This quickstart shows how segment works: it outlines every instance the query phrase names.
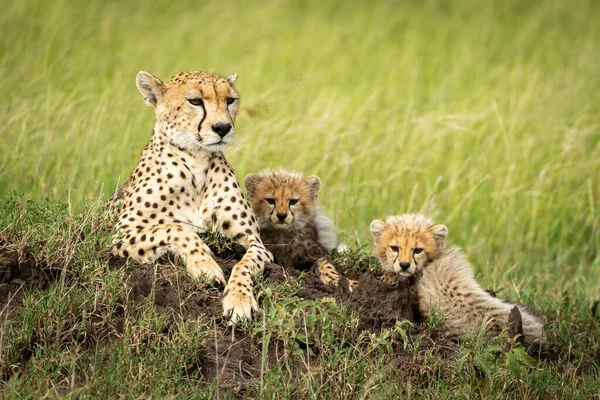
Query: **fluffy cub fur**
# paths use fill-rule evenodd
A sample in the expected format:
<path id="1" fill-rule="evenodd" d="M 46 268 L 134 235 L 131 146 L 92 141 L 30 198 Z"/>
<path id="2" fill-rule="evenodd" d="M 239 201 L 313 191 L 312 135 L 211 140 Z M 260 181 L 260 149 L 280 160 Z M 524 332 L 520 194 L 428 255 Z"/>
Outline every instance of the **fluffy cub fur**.
<path id="1" fill-rule="evenodd" d="M 485 327 L 489 334 L 498 334 L 507 326 L 511 312 L 516 306 L 521 315 L 523 340 L 527 344 L 546 342 L 542 318 L 529 308 L 504 301 L 493 296 L 478 285 L 464 253 L 458 248 L 445 249 L 444 244 L 448 231 L 445 225 L 434 225 L 430 219 L 420 215 L 405 214 L 404 215 L 388 217 L 386 221 L 376 220 L 372 222 L 370 228 L 374 242 L 376 254 L 384 270 L 405 278 L 416 277 L 419 311 L 424 315 L 428 315 L 433 307 L 443 310 L 446 314 L 444 329 L 452 336 L 459 336 L 469 331 L 474 331 Z"/>
<path id="2" fill-rule="evenodd" d="M 322 213 L 317 204 L 317 197 L 321 184 L 320 179 L 314 175 L 306 177 L 294 172 L 265 170 L 257 174 L 246 175 L 245 183 L 250 203 L 259 223 L 261 239 L 274 255 L 275 261 L 284 266 L 305 269 L 314 268 L 324 283 L 337 285 L 340 277 L 327 255 L 337 244 L 334 223 Z M 350 290 L 356 282 L 350 281 Z"/>

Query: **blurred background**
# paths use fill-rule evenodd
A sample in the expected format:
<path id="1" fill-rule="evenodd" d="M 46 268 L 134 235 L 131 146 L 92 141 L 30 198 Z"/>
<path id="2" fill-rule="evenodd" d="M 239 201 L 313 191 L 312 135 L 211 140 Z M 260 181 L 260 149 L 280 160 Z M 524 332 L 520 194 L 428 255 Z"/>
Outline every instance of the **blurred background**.
<path id="1" fill-rule="evenodd" d="M 597 1 L 387 1 L 156 1 L 152 2 L 28 0 L 4 3 L 0 23 L 0 192 L 71 202 L 75 210 L 83 210 L 88 202 L 105 198 L 128 177 L 151 134 L 155 117 L 135 88 L 135 75 L 142 69 L 164 79 L 184 70 L 203 70 L 222 75 L 239 73 L 237 87 L 242 97 L 235 144 L 225 151 L 240 180 L 248 173 L 279 166 L 322 177 L 321 205 L 337 223 L 343 240 L 354 248 L 370 242 L 368 226 L 372 219 L 405 212 L 425 212 L 450 228 L 449 241 L 465 248 L 477 271 L 496 287 L 506 283 L 548 291 L 559 282 L 564 289 L 575 279 L 598 286 L 600 231 L 600 7 Z"/>

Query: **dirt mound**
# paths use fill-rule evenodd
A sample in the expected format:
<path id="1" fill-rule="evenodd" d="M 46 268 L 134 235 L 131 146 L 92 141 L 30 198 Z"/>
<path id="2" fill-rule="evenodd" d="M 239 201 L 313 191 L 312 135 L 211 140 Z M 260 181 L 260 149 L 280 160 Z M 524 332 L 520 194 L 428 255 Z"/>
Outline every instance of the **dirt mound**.
<path id="1" fill-rule="evenodd" d="M 222 308 L 221 304 L 222 290 L 208 287 L 201 282 L 191 279 L 183 267 L 170 260 L 165 259 L 156 264 L 146 264 L 132 263 L 126 274 L 128 286 L 131 287 L 131 293 L 134 300 L 141 301 L 147 299 L 153 292 L 153 302 L 158 311 L 170 314 L 175 318 L 181 318 L 185 320 L 195 320 L 206 316 L 220 318 L 222 314 Z M 275 282 L 283 282 L 285 278 L 282 268 L 275 264 L 269 264 L 265 270 L 265 274 Z M 227 279 L 237 261 L 217 259 L 218 263 L 222 268 Z M 123 260 L 118 258 L 111 258 L 112 269 L 119 264 L 123 265 Z"/>
<path id="2" fill-rule="evenodd" d="M 359 282 L 358 286 L 351 294 L 348 290 L 347 280 L 343 279 L 338 288 L 323 284 L 315 275 L 308 276 L 303 280 L 301 288 L 297 294 L 299 297 L 314 300 L 326 297 L 334 297 L 337 302 L 346 304 L 351 311 L 356 311 L 359 316 L 359 330 L 379 331 L 383 328 L 392 327 L 399 320 L 409 320 L 414 322 L 418 319 L 413 306 L 410 288 L 409 284 L 404 282 L 394 285 L 385 284 L 368 270 L 362 269 L 347 272 L 346 276 Z"/>
<path id="3" fill-rule="evenodd" d="M 217 376 L 224 386 L 233 381 L 242 382 L 255 378 L 261 366 L 262 358 L 259 349 L 240 333 L 224 327 L 222 316 L 222 288 L 211 288 L 190 278 L 177 260 L 166 257 L 155 264 L 142 264 L 130 262 L 125 274 L 126 283 L 131 289 L 130 296 L 133 301 L 151 301 L 158 312 L 163 313 L 171 323 L 181 320 L 198 320 L 207 317 L 214 322 L 216 335 L 213 343 L 207 343 L 206 352 L 190 364 L 192 370 L 200 370 L 207 381 Z M 407 285 L 393 286 L 382 283 L 365 268 L 347 272 L 348 278 L 359 281 L 359 286 L 353 293 L 349 293 L 347 280 L 343 278 L 338 288 L 323 284 L 316 275 L 310 273 L 302 278 L 302 282 L 296 296 L 306 299 L 314 300 L 333 297 L 337 302 L 346 304 L 350 310 L 359 313 L 359 330 L 378 331 L 385 327 L 392 327 L 398 319 L 415 320 L 410 303 L 411 297 Z M 30 254 L 21 255 L 13 251 L 0 251 L 0 303 L 2 307 L 2 319 L 6 321 L 23 306 L 24 293 L 36 289 L 45 290 L 62 275 L 62 269 L 41 264 Z M 225 243 L 214 249 L 215 255 L 223 257 L 217 259 L 228 279 L 233 267 L 243 254 L 243 250 Z M 292 268 L 284 268 L 275 264 L 266 265 L 264 276 L 267 284 L 281 284 L 290 279 L 299 279 L 302 271 Z M 110 256 L 109 261 L 110 270 L 125 268 L 125 259 Z"/>
<path id="4" fill-rule="evenodd" d="M 350 298 L 350 308 L 359 312 L 360 323 L 359 327 L 365 329 L 373 331 L 377 331 L 383 328 L 395 326 L 396 321 L 407 320 L 417 322 L 421 319 L 418 314 L 414 296 L 412 294 L 411 283 L 407 282 L 401 282 L 395 285 L 391 285 L 381 282 L 378 278 L 367 272 L 363 272 L 361 276 L 354 278 L 359 280 L 359 285 L 356 291 Z"/>
<path id="5" fill-rule="evenodd" d="M 131 290 L 132 299 L 136 301 L 146 301 L 150 298 L 157 310 L 167 315 L 171 322 L 181 319 L 186 320 L 198 320 L 202 318 L 209 317 L 214 325 L 214 337 L 208 338 L 206 352 L 197 356 L 188 366 L 188 372 L 200 371 L 207 383 L 216 377 L 223 388 L 228 388 L 231 382 L 239 382 L 238 395 L 247 387 L 243 383 L 255 378 L 260 371 L 262 356 L 259 348 L 252 344 L 249 338 L 234 330 L 224 328 L 222 322 L 222 290 L 211 288 L 189 278 L 184 269 L 173 260 L 166 258 L 153 265 L 147 264 L 132 263 L 126 273 L 126 281 Z M 266 266 L 265 274 L 275 282 L 282 282 L 286 279 L 282 268 L 274 264 Z M 237 261 L 233 259 L 218 259 L 227 279 Z M 123 267 L 123 260 L 119 258 L 111 258 L 111 268 Z"/>
<path id="6" fill-rule="evenodd" d="M 173 260 L 164 259 L 155 265 L 131 263 L 126 273 L 133 301 L 146 301 L 151 298 L 158 311 L 166 313 L 173 321 L 178 319 L 195 320 L 207 316 L 214 321 L 215 339 L 207 344 L 206 352 L 190 365 L 191 370 L 200 370 L 207 381 L 217 376 L 224 388 L 232 381 L 243 382 L 255 378 L 260 370 L 262 359 L 259 349 L 249 341 L 247 337 L 238 332 L 223 328 L 222 319 L 222 290 L 210 288 L 189 278 L 184 269 Z M 410 294 L 407 286 L 397 285 L 393 287 L 381 282 L 365 269 L 348 272 L 348 278 L 359 280 L 359 287 L 352 294 L 348 290 L 348 283 L 344 278 L 338 288 L 323 284 L 315 275 L 309 274 L 302 279 L 302 283 L 296 296 L 312 300 L 324 298 L 333 298 L 359 314 L 359 330 L 378 331 L 385 327 L 391 327 L 399 320 L 405 319 L 414 320 L 410 302 Z M 276 264 L 270 264 L 265 267 L 264 276 L 268 284 L 282 283 L 289 279 L 298 279 L 302 271 L 292 268 L 284 268 Z M 237 260 L 233 258 L 216 260 L 222 266 L 227 280 Z M 123 259 L 111 258 L 112 269 L 123 265 Z"/>
<path id="7" fill-rule="evenodd" d="M 413 321 L 418 319 L 411 300 L 410 285 L 402 282 L 392 285 L 384 283 L 365 268 L 347 272 L 348 278 L 357 280 L 360 286 L 351 293 L 348 289 L 348 281 L 343 278 L 338 288 L 323 284 L 315 274 L 309 274 L 303 278 L 299 291 L 295 295 L 304 299 L 315 300 L 325 298 L 334 298 L 337 302 L 346 304 L 350 310 L 358 312 L 360 321 L 359 330 L 378 331 L 386 327 L 391 327 L 399 320 L 407 319 Z M 144 300 L 154 291 L 154 303 L 158 310 L 178 315 L 185 319 L 196 319 L 202 316 L 221 317 L 221 293 L 189 278 L 182 267 L 177 265 L 173 260 L 164 260 L 154 265 L 133 263 L 128 271 L 128 282 L 135 300 Z M 264 276 L 267 283 L 282 283 L 289 279 L 298 279 L 301 274 L 300 270 L 292 268 L 284 268 L 276 264 L 270 264 L 265 267 Z M 237 259 L 216 260 L 221 265 L 227 280 Z M 119 258 L 113 258 L 114 267 L 123 263 Z"/>

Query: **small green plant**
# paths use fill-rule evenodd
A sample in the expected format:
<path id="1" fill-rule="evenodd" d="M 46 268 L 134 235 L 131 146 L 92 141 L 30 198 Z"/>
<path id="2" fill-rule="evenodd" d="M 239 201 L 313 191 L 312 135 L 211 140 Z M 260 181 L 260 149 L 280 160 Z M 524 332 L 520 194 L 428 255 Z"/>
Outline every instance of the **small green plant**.
<path id="1" fill-rule="evenodd" d="M 442 331 L 443 326 L 446 319 L 447 311 L 441 308 L 436 305 L 432 305 L 425 321 L 425 327 L 427 331 L 432 332 L 438 332 Z"/>
<path id="2" fill-rule="evenodd" d="M 335 249 L 331 251 L 331 256 L 335 263 L 345 270 L 347 271 L 356 270 L 368 270 L 376 273 L 380 271 L 380 266 L 376 258 L 371 255 L 370 252 L 369 246 L 365 245 L 353 250 L 349 248 L 342 251 Z"/>
<path id="3" fill-rule="evenodd" d="M 524 348 L 519 346 L 515 346 L 508 351 L 504 355 L 504 366 L 509 369 L 512 374 L 517 378 L 521 378 L 522 372 L 522 367 L 531 368 L 536 368 L 537 364 L 536 360 L 527 353 Z"/>
<path id="4" fill-rule="evenodd" d="M 332 299 L 306 300 L 296 297 L 285 297 L 271 287 L 266 287 L 260 297 L 264 315 L 261 324 L 253 323 L 250 333 L 254 340 L 264 348 L 268 348 L 272 344 L 281 345 L 286 355 L 303 357 L 308 346 L 314 347 L 324 351 L 331 346 L 344 343 L 348 338 L 348 334 L 354 330 L 357 324 L 357 319 L 349 314 L 345 306 L 339 305 Z"/>

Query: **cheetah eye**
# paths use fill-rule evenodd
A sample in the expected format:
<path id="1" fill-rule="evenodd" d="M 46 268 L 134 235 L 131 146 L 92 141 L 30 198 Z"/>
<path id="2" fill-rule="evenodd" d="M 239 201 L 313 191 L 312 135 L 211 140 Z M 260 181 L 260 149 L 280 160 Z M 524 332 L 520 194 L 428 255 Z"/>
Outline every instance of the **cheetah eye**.
<path id="1" fill-rule="evenodd" d="M 266 198 L 267 203 L 271 205 L 275 205 L 276 202 L 274 198 Z"/>
<path id="2" fill-rule="evenodd" d="M 192 98 L 188 99 L 188 101 L 189 103 L 195 106 L 203 106 L 203 100 L 200 98 Z"/>
<path id="3" fill-rule="evenodd" d="M 231 97 L 227 97 L 226 100 L 227 105 L 229 105 L 233 104 L 236 99 Z"/>
<path id="4" fill-rule="evenodd" d="M 393 252 L 398 253 L 399 251 L 399 247 L 397 246 L 390 246 L 390 248 Z"/>
<path id="5" fill-rule="evenodd" d="M 289 205 L 292 206 L 297 204 L 298 203 L 298 199 L 290 199 L 289 201 Z"/>
<path id="6" fill-rule="evenodd" d="M 413 254 L 418 254 L 422 252 L 424 250 L 421 248 L 414 248 L 413 252 L 415 253 Z"/>

